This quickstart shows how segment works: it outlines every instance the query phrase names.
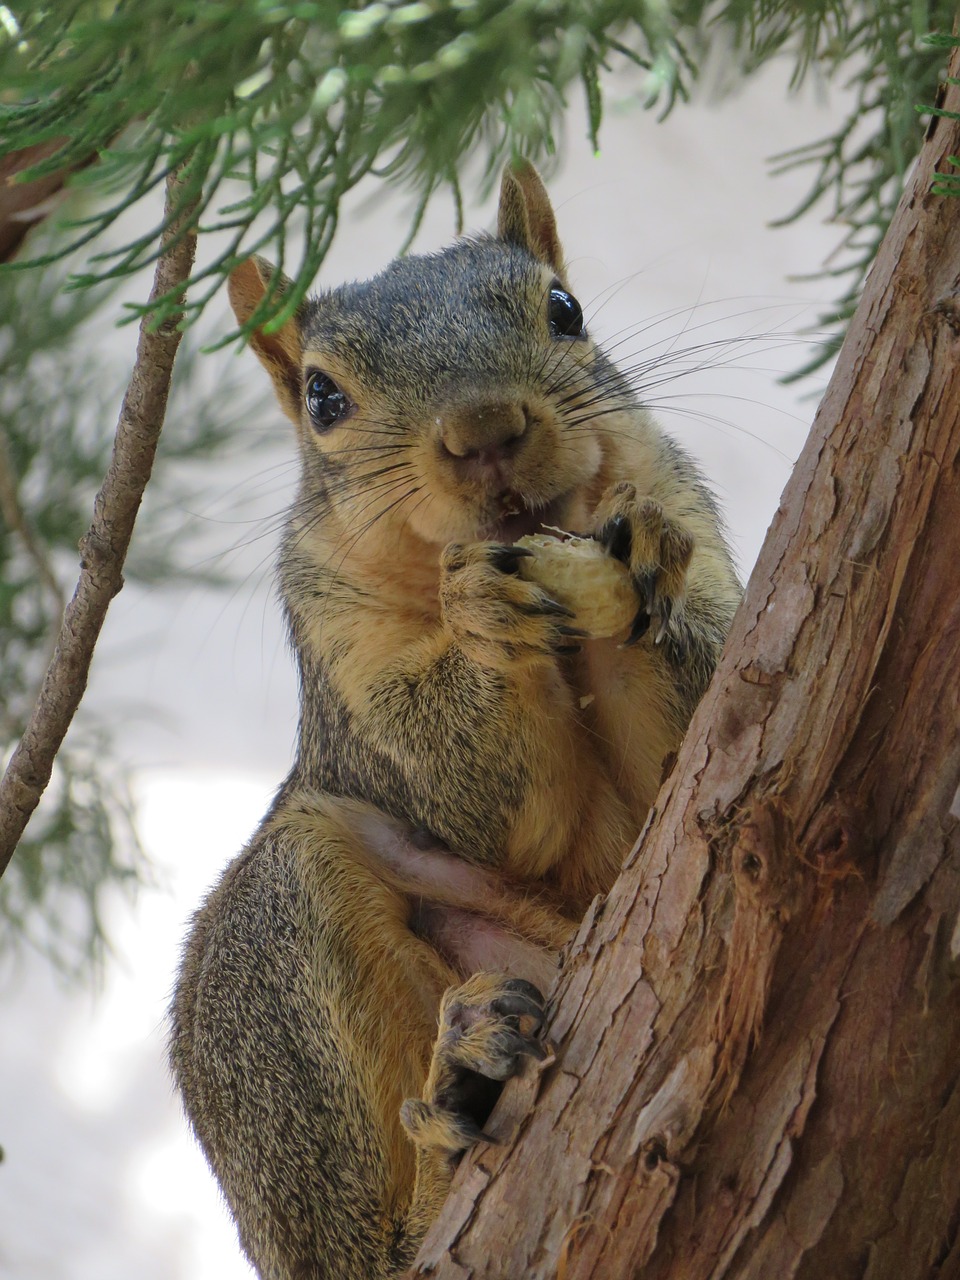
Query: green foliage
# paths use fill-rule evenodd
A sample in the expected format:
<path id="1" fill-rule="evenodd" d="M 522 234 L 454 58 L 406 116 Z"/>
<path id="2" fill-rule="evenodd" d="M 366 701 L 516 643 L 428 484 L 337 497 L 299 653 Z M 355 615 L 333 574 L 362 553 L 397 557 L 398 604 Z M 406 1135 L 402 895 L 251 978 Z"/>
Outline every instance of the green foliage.
<path id="1" fill-rule="evenodd" d="M 814 171 L 809 194 L 781 223 L 796 221 L 817 204 L 827 204 L 829 219 L 843 230 L 830 264 L 817 277 L 843 281 L 842 294 L 833 308 L 821 317 L 817 327 L 832 334 L 813 361 L 792 376 L 799 379 L 828 361 L 838 349 L 847 323 L 857 306 L 862 285 L 903 190 L 905 176 L 920 146 L 923 127 L 917 112 L 934 101 L 945 64 L 944 49 L 953 41 L 932 39 L 924 35 L 932 24 L 949 28 L 954 18 L 951 3 L 907 6 L 881 1 L 863 9 L 849 26 L 843 44 L 826 44 L 818 61 L 826 76 L 838 79 L 847 72 L 845 83 L 853 92 L 853 105 L 834 133 L 774 159 L 774 173 L 800 167 Z"/>
<path id="2" fill-rule="evenodd" d="M 118 192 L 115 204 L 76 232 L 74 243 L 97 236 L 121 211 L 154 187 L 167 169 L 191 158 L 193 183 L 203 190 L 197 218 L 204 229 L 231 235 L 226 249 L 198 275 L 214 286 L 236 258 L 272 243 L 274 256 L 283 259 L 288 226 L 295 216 L 307 243 L 291 308 L 315 273 L 335 231 L 339 199 L 369 172 L 404 178 L 419 192 L 422 205 L 444 180 L 456 186 L 461 161 L 475 147 L 484 146 L 491 170 L 513 151 L 540 157 L 554 149 L 553 130 L 572 80 L 586 84 L 599 125 L 598 71 L 613 38 L 607 29 L 628 24 L 628 12 L 639 15 L 636 57 L 644 63 L 669 54 L 672 46 L 661 4 L 583 6 L 558 0 L 527 0 L 507 5 L 489 0 L 456 0 L 452 3 L 374 4 L 346 11 L 326 0 L 201 2 L 185 5 L 178 0 L 138 0 L 111 8 L 89 2 L 37 10 L 31 3 L 7 6 L 17 29 L 0 52 L 0 78 L 15 99 L 0 119 L 5 149 L 65 136 L 63 149 L 35 172 L 83 162 L 93 150 L 102 153 L 101 172 Z M 95 267 L 98 277 L 120 274 L 151 259 L 157 248 L 155 227 Z M 245 184 L 216 205 L 217 195 L 231 177 Z M 189 306 L 198 312 L 211 290 L 193 289 Z"/>
<path id="3" fill-rule="evenodd" d="M 146 877 L 146 864 L 137 840 L 127 778 L 111 761 L 109 736 L 104 728 L 91 728 L 87 716 L 72 728 L 68 746 L 59 753 L 50 785 L 0 885 L 0 917 L 3 921 L 3 954 L 9 959 L 28 945 L 42 953 L 67 977 L 74 978 L 99 965 L 109 944 L 101 910 L 107 893 L 118 891 L 132 893 Z"/>
<path id="4" fill-rule="evenodd" d="M 203 269 L 188 305 L 195 316 L 237 258 L 264 249 L 283 262 L 291 228 L 303 233 L 304 249 L 283 314 L 296 307 L 331 242 L 342 196 L 369 172 L 402 181 L 419 196 L 419 213 L 436 188 L 449 183 L 459 204 L 460 173 L 467 158 L 481 154 L 488 179 L 511 154 L 542 160 L 553 155 L 567 96 L 578 83 L 586 94 L 594 142 L 601 124 L 601 71 L 619 57 L 643 67 L 645 100 L 666 110 L 691 93 L 705 49 L 728 44 L 731 64 L 746 74 L 778 54 L 791 58 L 795 85 L 814 68 L 828 78 L 852 77 L 858 107 L 837 133 L 782 161 L 813 166 L 815 177 L 808 202 L 831 198 L 834 216 L 844 225 L 839 272 L 851 281 L 835 315 L 845 317 L 921 135 L 913 105 L 933 99 L 941 56 L 919 38 L 930 29 L 949 29 L 954 14 L 948 0 L 548 0 L 393 0 L 344 9 L 328 0 L 131 0 L 79 0 L 47 6 L 8 2 L 0 36 L 0 82 L 8 87 L 0 114 L 0 143 L 5 150 L 59 137 L 63 148 L 34 172 L 83 163 L 94 151 L 101 157 L 93 172 L 113 185 L 114 203 L 74 229 L 71 245 L 96 239 L 119 214 L 155 187 L 169 167 L 189 163 L 186 197 L 202 192 L 197 218 L 202 230 L 227 232 L 226 245 Z M 157 250 L 156 226 L 122 247 L 94 257 L 81 282 L 121 275 L 152 259 Z"/>
<path id="5" fill-rule="evenodd" d="M 93 500 L 108 461 L 121 393 L 128 371 L 106 358 L 90 337 L 107 325 L 116 301 L 113 290 L 63 291 L 66 268 L 0 276 L 0 311 L 6 322 L 0 333 L 0 671 L 0 761 L 21 735 L 50 654 L 67 593 L 76 581 L 78 540 L 89 524 Z M 65 973 L 78 973 L 103 952 L 102 900 L 106 892 L 135 889 L 147 868 L 137 842 L 127 776 L 114 760 L 109 727 L 83 707 L 57 759 L 52 781 L 0 885 L 0 921 L 0 946 L 8 954 L 26 942 L 43 950 Z M 185 515 L 185 470 L 220 450 L 233 433 L 240 392 L 220 384 L 206 396 L 196 384 L 198 369 L 188 355 L 178 368 L 162 450 L 165 461 L 146 504 L 125 571 L 126 580 L 156 585 L 198 580 L 193 564 L 198 530 Z"/>
<path id="6" fill-rule="evenodd" d="M 938 174 L 932 188 L 935 194 L 956 197 L 960 196 L 960 174 Z M 946 36 L 930 37 L 930 43 L 947 50 L 957 47 L 960 43 L 960 37 Z M 931 115 L 945 117 L 951 119 L 960 119 L 960 113 L 947 111 L 938 106 L 934 106 L 931 110 Z M 960 157 L 949 156 L 949 163 L 956 168 L 960 168 Z M 960 84 L 960 80 L 953 77 L 947 77 L 947 83 L 955 85 Z"/>

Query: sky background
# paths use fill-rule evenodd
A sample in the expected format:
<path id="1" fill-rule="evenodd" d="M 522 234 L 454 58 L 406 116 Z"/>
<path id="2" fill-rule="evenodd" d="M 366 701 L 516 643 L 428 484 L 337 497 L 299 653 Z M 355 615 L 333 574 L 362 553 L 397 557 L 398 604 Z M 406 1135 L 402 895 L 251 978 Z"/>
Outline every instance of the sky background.
<path id="1" fill-rule="evenodd" d="M 203 357 L 208 380 L 243 378 L 248 412 L 237 420 L 236 444 L 183 505 L 202 525 L 195 561 L 232 574 L 228 590 L 126 588 L 113 604 L 95 664 L 89 697 L 93 708 L 116 723 L 118 750 L 134 771 L 142 837 L 152 862 L 154 883 L 131 904 L 111 899 L 107 913 L 114 949 L 99 991 L 64 990 L 40 959 L 29 959 L 0 975 L 0 1277 L 20 1280 L 235 1280 L 250 1276 L 214 1183 L 182 1120 L 165 1067 L 164 1017 L 186 923 L 205 891 L 252 832 L 290 763 L 296 720 L 296 686 L 272 590 L 272 566 L 280 518 L 295 481 L 292 430 L 266 395 L 266 379 L 251 353 L 220 352 Z M 809 351 L 799 333 L 831 299 L 829 284 L 791 279 L 817 270 L 840 237 L 817 210 L 789 229 L 769 228 L 807 193 L 807 175 L 768 176 L 767 158 L 829 132 L 840 118 L 842 99 L 807 89 L 801 98 L 787 98 L 787 70 L 774 65 L 731 100 L 681 106 L 663 123 L 633 105 L 628 81 L 611 81 L 600 156 L 591 152 L 581 110 L 570 114 L 564 163 L 548 182 L 575 291 L 594 333 L 623 363 L 656 357 L 656 386 L 648 389 L 663 426 L 696 456 L 721 501 L 742 572 L 748 574 L 809 425 L 825 375 L 785 388 L 777 379 L 803 363 Z M 411 202 L 394 190 L 370 182 L 352 197 L 319 282 L 329 285 L 372 274 L 390 259 L 404 238 Z M 452 206 L 438 197 L 415 244 L 418 250 L 438 249 L 453 236 Z M 98 335 L 122 364 L 128 362 L 136 334 L 129 328 Z M 467 228 L 492 227 L 495 202 L 473 203 L 467 190 Z M 220 303 L 209 317 L 214 328 L 228 323 Z M 708 351 L 681 353 L 704 341 L 717 344 Z"/>

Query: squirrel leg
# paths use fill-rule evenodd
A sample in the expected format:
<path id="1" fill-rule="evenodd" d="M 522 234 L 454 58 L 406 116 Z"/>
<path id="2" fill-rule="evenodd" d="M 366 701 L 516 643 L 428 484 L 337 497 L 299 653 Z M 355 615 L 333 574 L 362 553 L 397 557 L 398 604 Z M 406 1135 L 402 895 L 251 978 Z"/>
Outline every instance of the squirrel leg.
<path id="1" fill-rule="evenodd" d="M 448 1188 L 458 1156 L 478 1140 L 491 1140 L 482 1129 L 505 1081 L 520 1072 L 527 1057 L 542 1060 L 547 1055 L 542 1038 L 545 1000 L 532 983 L 500 974 L 479 973 L 445 992 L 440 1006 L 438 1035 L 422 1098 L 405 1100 L 400 1111 L 402 1124 L 417 1148 L 417 1177 L 409 1218 L 412 1227 L 425 1229 L 433 1219 Z"/>

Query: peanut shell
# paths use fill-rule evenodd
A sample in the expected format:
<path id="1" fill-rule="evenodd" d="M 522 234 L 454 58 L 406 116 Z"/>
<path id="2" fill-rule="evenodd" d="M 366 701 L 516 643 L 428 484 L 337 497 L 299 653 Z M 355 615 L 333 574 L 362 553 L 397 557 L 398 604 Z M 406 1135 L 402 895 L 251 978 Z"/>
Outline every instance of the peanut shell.
<path id="1" fill-rule="evenodd" d="M 516 540 L 516 544 L 534 554 L 519 561 L 518 570 L 522 577 L 543 587 L 551 597 L 576 612 L 576 624 L 588 632 L 591 638 L 611 637 L 628 630 L 638 609 L 638 597 L 626 566 L 614 558 L 594 539 L 566 535 L 559 537 L 544 533 L 524 536 Z"/>

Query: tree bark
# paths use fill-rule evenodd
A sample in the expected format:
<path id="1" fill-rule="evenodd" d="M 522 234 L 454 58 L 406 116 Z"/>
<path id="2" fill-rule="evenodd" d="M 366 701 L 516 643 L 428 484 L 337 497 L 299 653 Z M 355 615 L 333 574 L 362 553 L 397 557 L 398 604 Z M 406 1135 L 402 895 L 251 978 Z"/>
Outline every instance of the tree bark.
<path id="1" fill-rule="evenodd" d="M 767 538 L 721 663 L 642 836 L 609 898 L 594 905 L 567 956 L 551 1004 L 556 1058 L 509 1086 L 487 1128 L 498 1140 L 467 1157 L 410 1274 L 444 1280 L 641 1277 L 645 1280 L 915 1278 L 960 1276 L 960 200 L 930 195 L 931 181 L 960 151 L 960 121 L 937 118 L 865 288 L 831 383 Z M 953 85 L 943 106 L 960 111 L 960 90 Z"/>
<path id="2" fill-rule="evenodd" d="M 75 593 L 64 613 L 57 646 L 46 673 L 30 720 L 0 782 L 0 876 L 6 869 L 15 848 L 51 776 L 55 757 L 85 691 L 91 661 L 110 601 L 123 586 L 123 566 L 144 491 L 149 480 L 165 412 L 175 356 L 181 337 L 177 315 L 153 329 L 149 311 L 141 325 L 135 366 L 121 408 L 110 466 L 95 501 L 93 521 L 80 543 L 81 568 Z M 185 288 L 194 260 L 196 233 L 189 227 L 193 206 L 184 207 L 179 176 L 168 177 L 165 226 L 150 299 L 151 304 L 175 290 Z"/>

